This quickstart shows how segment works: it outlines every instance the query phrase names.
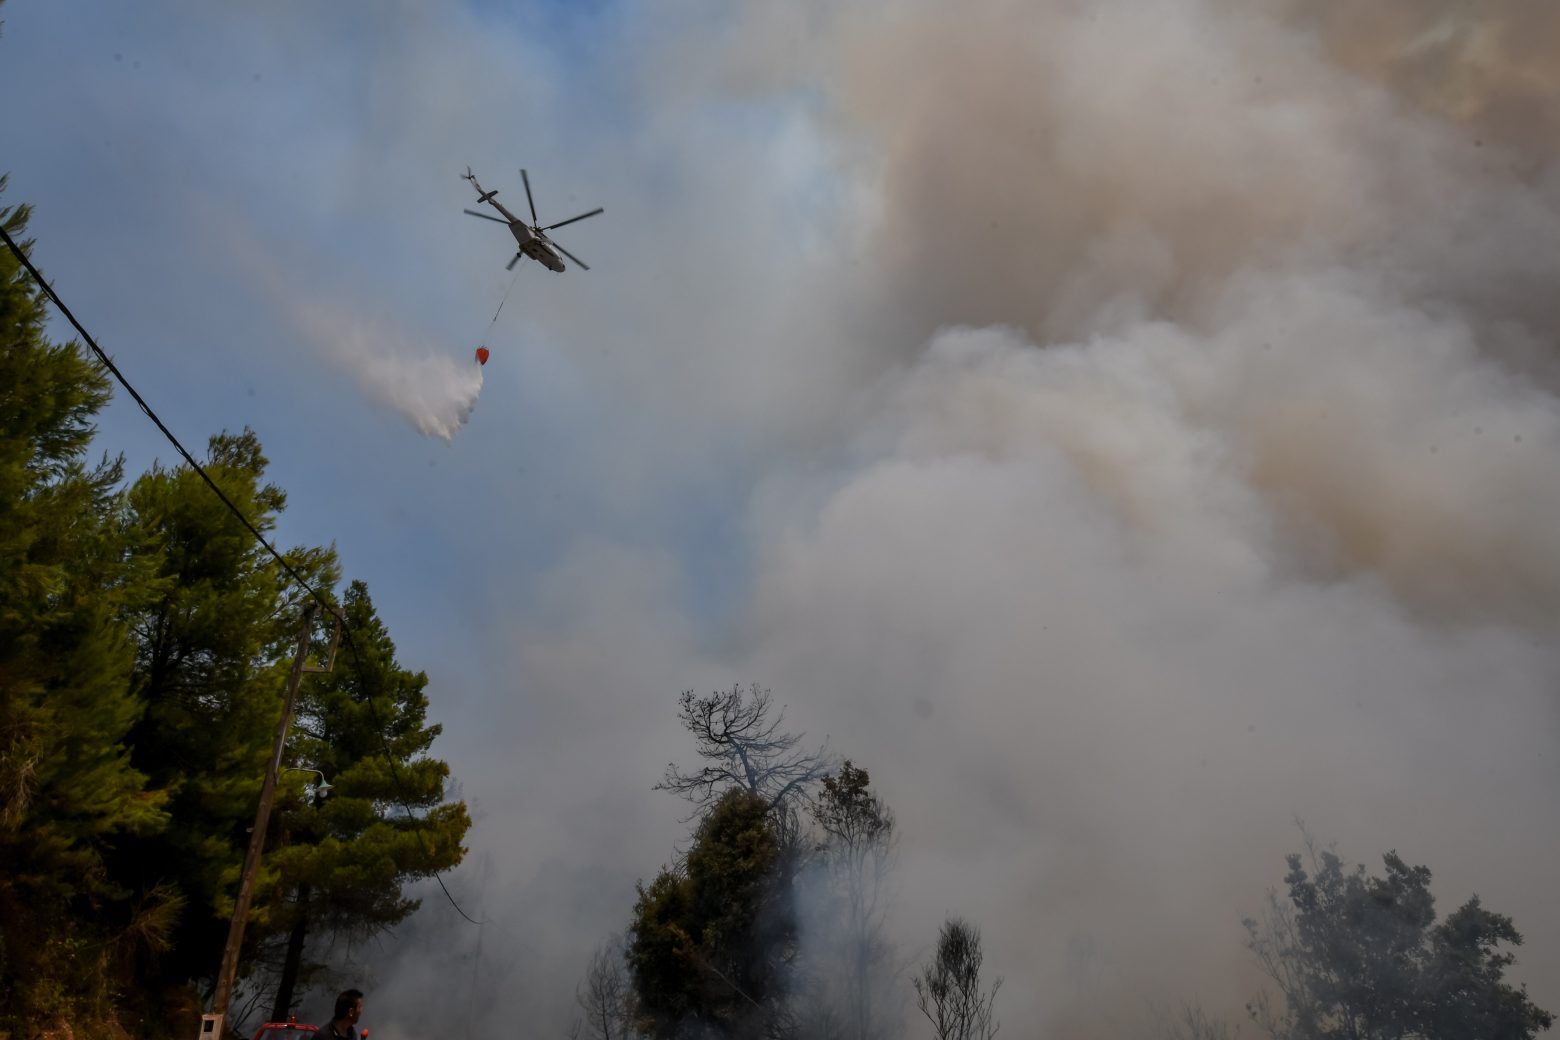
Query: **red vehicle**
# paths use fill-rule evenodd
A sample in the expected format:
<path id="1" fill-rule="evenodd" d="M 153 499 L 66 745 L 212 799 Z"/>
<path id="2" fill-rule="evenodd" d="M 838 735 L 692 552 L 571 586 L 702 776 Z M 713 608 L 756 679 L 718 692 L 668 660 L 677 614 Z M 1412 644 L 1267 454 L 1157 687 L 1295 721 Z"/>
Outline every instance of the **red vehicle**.
<path id="1" fill-rule="evenodd" d="M 290 1017 L 287 1023 L 263 1023 L 255 1034 L 253 1040 L 314 1040 L 314 1034 L 319 1034 L 323 1027 L 307 1024 L 298 1023 L 294 1017 Z M 368 1040 L 368 1028 L 359 1028 L 357 1034 L 360 1040 Z"/>
<path id="2" fill-rule="evenodd" d="M 321 1031 L 319 1026 L 297 1023 L 295 1018 L 289 1018 L 287 1023 L 263 1023 L 255 1034 L 254 1040 L 303 1040 L 306 1036 L 312 1040 L 312 1035 Z"/>

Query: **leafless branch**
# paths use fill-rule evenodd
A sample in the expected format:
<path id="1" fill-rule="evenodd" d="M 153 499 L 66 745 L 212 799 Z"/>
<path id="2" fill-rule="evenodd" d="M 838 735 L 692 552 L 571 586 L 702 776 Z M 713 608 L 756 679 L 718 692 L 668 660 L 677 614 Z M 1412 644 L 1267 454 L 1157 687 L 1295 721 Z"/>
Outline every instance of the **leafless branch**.
<path id="1" fill-rule="evenodd" d="M 679 714 L 686 728 L 695 735 L 697 753 L 706 764 L 688 772 L 671 763 L 655 789 L 672 791 L 694 804 L 699 813 L 708 810 L 725 791 L 736 786 L 764 799 L 772 809 L 780 808 L 801 797 L 810 785 L 826 773 L 830 765 L 824 745 L 814 752 L 798 749 L 804 735 L 783 731 L 784 709 L 773 712 L 771 692 L 755 685 L 746 690 L 739 686 L 701 698 L 688 690 L 681 695 Z"/>

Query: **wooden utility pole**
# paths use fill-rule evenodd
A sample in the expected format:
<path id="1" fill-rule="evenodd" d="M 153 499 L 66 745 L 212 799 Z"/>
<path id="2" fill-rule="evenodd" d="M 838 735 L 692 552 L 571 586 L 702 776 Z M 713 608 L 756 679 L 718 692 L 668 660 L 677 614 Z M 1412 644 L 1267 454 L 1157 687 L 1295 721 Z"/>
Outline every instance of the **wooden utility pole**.
<path id="1" fill-rule="evenodd" d="M 340 624 L 339 615 L 328 661 L 321 667 L 306 668 L 306 659 L 319 606 L 312 599 L 305 608 L 297 649 L 286 688 L 283 711 L 278 723 L 274 745 L 263 783 L 255 821 L 241 876 L 235 907 L 218 975 L 211 1013 L 203 1016 L 200 1040 L 221 1040 L 234 983 L 242 940 L 279 775 L 287 735 L 294 712 L 299 685 L 304 671 L 327 672 L 332 669 Z"/>

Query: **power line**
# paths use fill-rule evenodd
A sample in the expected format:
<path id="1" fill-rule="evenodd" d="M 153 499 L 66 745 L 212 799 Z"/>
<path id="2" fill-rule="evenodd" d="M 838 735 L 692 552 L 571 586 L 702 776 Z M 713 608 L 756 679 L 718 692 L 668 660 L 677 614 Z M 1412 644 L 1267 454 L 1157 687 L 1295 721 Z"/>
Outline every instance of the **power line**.
<path id="1" fill-rule="evenodd" d="M 87 344 L 103 365 L 129 394 L 141 410 L 157 427 L 185 461 L 248 531 L 270 554 L 287 574 L 325 610 L 339 619 L 358 674 L 360 688 L 364 686 L 362 660 L 343 612 L 332 603 L 292 565 L 227 496 L 163 422 L 79 321 L 1 224 L 0 237 L 36 283 Z M 371 718 L 380 737 L 399 804 L 409 817 L 415 817 L 408 803 L 396 764 L 371 695 L 365 694 Z M 445 885 L 438 871 L 432 875 L 450 903 L 461 917 L 473 924 L 481 924 L 463 910 Z M 426 859 L 431 860 L 432 855 L 420 830 L 414 827 L 411 831 L 416 837 Z"/>
<path id="2" fill-rule="evenodd" d="M 77 319 L 4 228 L 0 225 L 0 237 L 56 307 L 83 338 L 97 357 L 191 467 L 260 544 L 266 548 L 286 572 L 326 610 L 335 614 L 336 609 L 294 568 L 231 501 L 156 414 Z"/>

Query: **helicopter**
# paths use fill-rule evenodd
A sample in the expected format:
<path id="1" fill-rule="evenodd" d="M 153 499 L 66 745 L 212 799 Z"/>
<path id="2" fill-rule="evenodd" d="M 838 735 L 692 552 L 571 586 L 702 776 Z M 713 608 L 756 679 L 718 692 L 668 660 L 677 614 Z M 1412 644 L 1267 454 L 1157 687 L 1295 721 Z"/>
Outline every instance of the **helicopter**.
<path id="1" fill-rule="evenodd" d="M 468 209 L 462 211 L 471 216 L 506 224 L 519 245 L 519 250 L 506 266 L 505 270 L 512 270 L 518 261 L 527 256 L 541 263 L 552 271 L 562 273 L 566 267 L 558 254 L 561 253 L 583 270 L 590 270 L 589 266 L 547 236 L 545 232 L 603 213 L 604 209 L 599 207 L 591 211 L 545 227 L 539 224 L 526 170 L 520 169 L 533 222 L 529 226 L 495 200 L 498 190 L 484 191 L 468 166 L 463 178 L 471 182 L 478 195 L 478 202 L 491 204 L 505 219 Z"/>

